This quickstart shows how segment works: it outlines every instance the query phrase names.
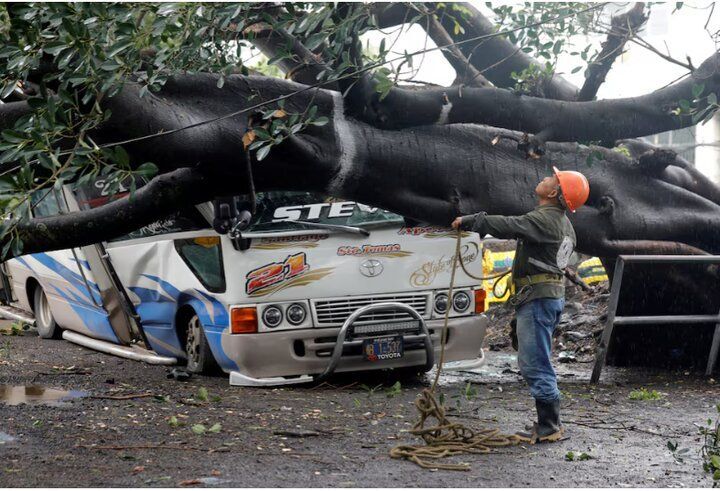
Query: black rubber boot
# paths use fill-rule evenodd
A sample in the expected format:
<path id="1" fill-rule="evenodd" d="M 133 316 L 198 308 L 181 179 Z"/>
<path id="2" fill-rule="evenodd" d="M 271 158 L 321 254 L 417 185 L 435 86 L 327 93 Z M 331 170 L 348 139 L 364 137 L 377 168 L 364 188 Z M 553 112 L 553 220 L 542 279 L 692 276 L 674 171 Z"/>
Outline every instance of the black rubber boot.
<path id="1" fill-rule="evenodd" d="M 536 400 L 536 409 L 538 418 L 538 422 L 534 424 L 532 428 L 527 431 L 516 433 L 516 437 L 522 441 L 530 444 L 556 442 L 563 438 L 564 430 L 560 422 L 560 399 L 548 403 Z"/>
<path id="2" fill-rule="evenodd" d="M 559 440 L 563 437 L 564 429 L 561 424 L 560 417 L 560 399 L 550 402 L 546 402 L 536 401 L 536 408 L 538 416 L 538 424 L 536 433 L 538 442 L 554 442 Z"/>

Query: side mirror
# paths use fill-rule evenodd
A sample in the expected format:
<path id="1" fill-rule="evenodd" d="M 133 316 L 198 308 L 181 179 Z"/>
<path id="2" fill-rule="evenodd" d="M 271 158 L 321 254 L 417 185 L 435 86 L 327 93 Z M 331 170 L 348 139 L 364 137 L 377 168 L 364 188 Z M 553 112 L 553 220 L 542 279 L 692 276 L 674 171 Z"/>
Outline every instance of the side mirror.
<path id="1" fill-rule="evenodd" d="M 214 216 L 212 225 L 214 230 L 219 234 L 223 235 L 229 232 L 233 224 L 233 219 L 238 213 L 234 197 L 228 198 L 220 198 L 213 200 Z"/>
<path id="2" fill-rule="evenodd" d="M 251 239 L 242 237 L 242 231 L 248 227 L 252 219 L 252 214 L 247 210 L 241 210 L 237 216 L 233 220 L 233 225 L 228 234 L 228 235 L 232 242 L 234 248 L 241 251 L 246 250 L 250 247 Z"/>

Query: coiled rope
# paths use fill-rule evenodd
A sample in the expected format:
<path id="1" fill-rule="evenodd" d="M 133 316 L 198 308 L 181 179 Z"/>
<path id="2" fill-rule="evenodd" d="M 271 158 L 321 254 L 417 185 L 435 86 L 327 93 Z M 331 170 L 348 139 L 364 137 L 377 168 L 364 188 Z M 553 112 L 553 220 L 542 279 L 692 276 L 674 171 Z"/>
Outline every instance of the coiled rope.
<path id="1" fill-rule="evenodd" d="M 443 367 L 450 309 L 445 312 L 443 329 L 441 335 L 441 347 L 439 361 L 433 384 L 430 389 L 424 389 L 415 401 L 415 405 L 419 413 L 419 419 L 408 433 L 423 439 L 424 444 L 412 445 L 398 445 L 390 450 L 390 458 L 408 460 L 423 468 L 462 471 L 470 470 L 470 463 L 441 463 L 436 460 L 463 454 L 488 454 L 495 448 L 516 445 L 522 441 L 515 435 L 506 435 L 493 428 L 485 428 L 472 430 L 460 423 L 452 422 L 448 419 L 445 409 L 436 398 L 437 385 Z M 507 275 L 510 271 L 503 272 L 489 277 L 476 277 L 468 272 L 460 255 L 462 232 L 458 229 L 455 253 L 452 263 L 451 275 L 448 298 L 452 299 L 458 260 L 465 274 L 477 280 L 495 279 Z"/>

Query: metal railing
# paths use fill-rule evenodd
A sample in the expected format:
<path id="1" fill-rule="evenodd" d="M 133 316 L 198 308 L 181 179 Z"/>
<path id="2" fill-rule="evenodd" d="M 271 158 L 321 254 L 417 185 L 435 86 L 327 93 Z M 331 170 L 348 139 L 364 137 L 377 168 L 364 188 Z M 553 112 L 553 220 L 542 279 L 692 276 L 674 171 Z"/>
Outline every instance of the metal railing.
<path id="1" fill-rule="evenodd" d="M 695 264 L 720 264 L 720 256 L 716 255 L 621 255 L 617 258 L 613 276 L 606 323 L 601 340 L 596 351 L 596 359 L 591 378 L 591 383 L 597 383 L 606 360 L 609 345 L 615 325 L 641 325 L 714 323 L 715 329 L 706 368 L 706 375 L 711 375 L 715 365 L 720 347 L 720 313 L 713 315 L 668 315 L 646 316 L 616 316 L 625 263 L 661 263 L 668 264 L 672 263 Z"/>

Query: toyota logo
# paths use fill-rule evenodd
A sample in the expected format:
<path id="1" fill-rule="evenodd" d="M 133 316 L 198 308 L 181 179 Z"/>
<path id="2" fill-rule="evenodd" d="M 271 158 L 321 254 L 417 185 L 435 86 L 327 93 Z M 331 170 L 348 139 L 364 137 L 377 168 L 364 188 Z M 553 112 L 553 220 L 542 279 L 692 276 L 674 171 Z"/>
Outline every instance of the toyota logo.
<path id="1" fill-rule="evenodd" d="M 383 266 L 381 262 L 377 260 L 373 259 L 369 259 L 364 261 L 360 264 L 360 271 L 364 276 L 369 277 L 375 277 L 379 275 L 383 272 Z"/>

